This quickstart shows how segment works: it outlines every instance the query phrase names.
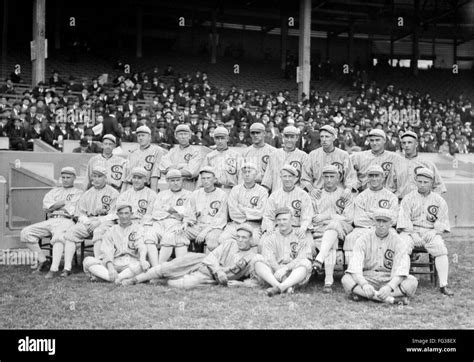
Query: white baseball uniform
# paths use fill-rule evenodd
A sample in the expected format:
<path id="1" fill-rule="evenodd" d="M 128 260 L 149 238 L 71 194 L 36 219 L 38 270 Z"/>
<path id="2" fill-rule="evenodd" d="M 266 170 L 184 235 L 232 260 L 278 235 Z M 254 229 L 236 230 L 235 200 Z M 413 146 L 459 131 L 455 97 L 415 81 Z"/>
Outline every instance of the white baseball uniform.
<path id="1" fill-rule="evenodd" d="M 130 204 L 132 207 L 132 219 L 140 222 L 144 222 L 152 217 L 153 209 L 154 204 L 157 197 L 157 193 L 149 188 L 144 186 L 141 190 L 136 190 L 132 187 L 122 193 L 118 196 L 116 204 Z"/>
<path id="2" fill-rule="evenodd" d="M 228 192 L 239 183 L 239 171 L 241 162 L 241 158 L 240 154 L 231 149 L 227 149 L 223 151 L 213 150 L 205 156 L 202 166 L 211 166 L 215 172 L 217 182 L 216 186 L 220 187 L 221 186 Z"/>
<path id="3" fill-rule="evenodd" d="M 245 162 L 249 162 L 254 164 L 257 166 L 258 170 L 256 181 L 257 183 L 261 183 L 264 175 L 266 171 L 269 161 L 270 156 L 275 152 L 276 148 L 266 143 L 261 147 L 256 147 L 255 145 L 251 145 L 246 148 L 243 153 L 242 156 Z M 243 182 L 243 180 L 240 181 Z"/>
<path id="4" fill-rule="evenodd" d="M 127 160 L 126 158 L 119 156 L 113 155 L 107 159 L 103 154 L 99 154 L 92 157 L 88 162 L 85 183 L 85 190 L 89 189 L 92 185 L 91 182 L 92 170 L 97 166 L 104 167 L 107 172 L 107 183 L 117 189 L 121 188 L 123 175 L 125 171 Z"/>
<path id="5" fill-rule="evenodd" d="M 203 157 L 199 146 L 189 145 L 184 147 L 177 145 L 161 158 L 161 162 L 159 167 L 162 174 L 166 174 L 169 168 L 175 168 L 187 171 L 191 174 L 191 177 L 184 177 L 184 187 L 191 190 L 194 189 L 194 182 L 199 175 L 200 166 L 203 161 Z"/>
<path id="6" fill-rule="evenodd" d="M 151 144 L 143 150 L 138 147 L 130 152 L 128 156 L 128 161 L 126 165 L 125 170 L 122 181 L 131 184 L 132 175 L 131 171 L 136 167 L 144 168 L 148 173 L 146 180 L 146 184 L 149 185 L 152 177 L 160 178 L 160 172 L 159 165 L 161 161 L 164 151 L 159 147 L 155 145 Z"/>
<path id="7" fill-rule="evenodd" d="M 287 153 L 284 149 L 277 149 L 270 155 L 267 168 L 262 180 L 262 185 L 273 191 L 277 190 L 282 187 L 280 175 L 281 168 L 286 164 L 290 164 L 298 170 L 298 180 L 297 185 L 299 185 L 301 177 L 303 164 L 305 163 L 308 157 L 308 154 L 298 149 Z"/>

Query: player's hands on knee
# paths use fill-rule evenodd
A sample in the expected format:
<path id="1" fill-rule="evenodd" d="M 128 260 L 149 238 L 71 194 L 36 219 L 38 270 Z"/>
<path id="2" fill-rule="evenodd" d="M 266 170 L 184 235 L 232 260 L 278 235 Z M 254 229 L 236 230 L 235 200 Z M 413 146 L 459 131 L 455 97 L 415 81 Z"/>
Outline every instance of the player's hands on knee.
<path id="1" fill-rule="evenodd" d="M 322 192 L 322 189 L 317 188 L 313 188 L 313 190 L 311 190 L 310 195 L 315 198 L 319 200 L 321 196 Z"/>
<path id="2" fill-rule="evenodd" d="M 380 299 L 385 299 L 389 296 L 391 295 L 391 291 L 392 291 L 391 287 L 387 285 L 386 285 L 379 289 L 378 293 L 378 297 L 382 298 Z"/>
<path id="3" fill-rule="evenodd" d="M 373 286 L 367 283 L 362 288 L 364 291 L 368 299 L 369 298 L 373 298 L 373 297 L 375 294 L 375 290 Z"/>
<path id="4" fill-rule="evenodd" d="M 288 268 L 285 266 L 276 271 L 274 275 L 276 279 L 280 282 L 281 282 L 283 278 L 286 274 L 288 272 Z"/>
<path id="5" fill-rule="evenodd" d="M 151 266 L 149 262 L 145 260 L 141 261 L 140 260 L 140 265 L 143 271 L 147 271 Z"/>

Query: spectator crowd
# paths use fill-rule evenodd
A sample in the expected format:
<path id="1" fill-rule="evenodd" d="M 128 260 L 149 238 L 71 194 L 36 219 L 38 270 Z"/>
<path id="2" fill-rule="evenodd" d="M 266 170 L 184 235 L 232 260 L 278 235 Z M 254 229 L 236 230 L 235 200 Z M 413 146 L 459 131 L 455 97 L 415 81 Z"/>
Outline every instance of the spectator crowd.
<path id="1" fill-rule="evenodd" d="M 320 147 L 319 128 L 324 125 L 331 125 L 339 132 L 335 146 L 350 152 L 368 149 L 367 133 L 374 128 L 383 129 L 387 136 L 386 150 L 401 151 L 400 136 L 404 131 L 413 131 L 419 136 L 419 152 L 438 152 L 446 154 L 467 153 L 473 152 L 474 144 L 471 125 L 474 120 L 474 110 L 470 101 L 462 96 L 441 100 L 433 99 L 428 93 L 421 94 L 415 90 L 399 89 L 391 84 L 382 89 L 374 82 L 368 82 L 357 78 L 353 84 L 355 92 L 333 99 L 330 92 L 321 92 L 313 88 L 299 103 L 287 90 L 269 93 L 256 89 L 242 89 L 233 84 L 229 89 L 215 87 L 205 72 L 197 71 L 194 75 L 177 73 L 170 64 L 164 69 L 155 68 L 150 72 L 125 74 L 121 72 L 110 84 L 101 76 L 90 81 L 78 82 L 72 76 L 65 82 L 57 71 L 53 72 L 48 82 L 41 82 L 31 90 L 19 90 L 20 75 L 13 73 L 0 87 L 0 136 L 9 138 L 11 150 L 33 150 L 33 139 L 40 139 L 61 151 L 65 140 L 78 140 L 76 152 L 100 153 L 100 142 L 104 134 L 113 134 L 120 142 L 136 142 L 136 128 L 146 124 L 152 131 L 152 142 L 167 148 L 177 143 L 173 132 L 178 124 L 188 124 L 193 133 L 191 144 L 214 147 L 213 132 L 220 124 L 228 129 L 230 136 L 229 146 L 245 146 L 251 144 L 249 130 L 251 124 L 260 120 L 266 127 L 266 143 L 281 148 L 283 127 L 294 125 L 301 130 L 297 147 L 308 152 Z"/>

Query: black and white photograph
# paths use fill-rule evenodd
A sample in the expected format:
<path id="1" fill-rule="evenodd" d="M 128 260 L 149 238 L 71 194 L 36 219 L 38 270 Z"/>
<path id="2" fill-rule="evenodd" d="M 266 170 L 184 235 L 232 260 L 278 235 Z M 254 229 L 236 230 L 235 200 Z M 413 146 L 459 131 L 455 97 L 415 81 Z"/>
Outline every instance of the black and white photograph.
<path id="1" fill-rule="evenodd" d="M 355 332 L 389 331 L 405 333 L 392 352 L 408 359 L 444 358 L 454 360 L 474 352 L 465 339 L 447 333 L 451 330 L 468 332 L 474 328 L 474 124 L 474 0 L 154 0 L 80 1 L 40 0 L 0 0 L 0 134 L 0 329 L 12 334 L 5 348 L 27 359 L 60 357 L 61 341 L 34 331 L 119 331 L 123 342 L 129 331 L 217 331 L 248 331 L 303 330 L 323 333 L 346 332 L 340 340 L 363 337 Z"/>

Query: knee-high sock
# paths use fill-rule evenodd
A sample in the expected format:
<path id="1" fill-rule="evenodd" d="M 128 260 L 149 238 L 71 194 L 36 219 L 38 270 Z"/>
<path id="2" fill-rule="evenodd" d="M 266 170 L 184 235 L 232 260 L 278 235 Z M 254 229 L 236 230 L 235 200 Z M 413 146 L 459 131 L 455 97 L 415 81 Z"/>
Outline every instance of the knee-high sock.
<path id="1" fill-rule="evenodd" d="M 93 265 L 89 267 L 89 272 L 93 275 L 107 281 L 110 281 L 109 273 L 106 267 L 102 265 L 96 264 L 98 265 Z"/>
<path id="2" fill-rule="evenodd" d="M 157 247 L 153 244 L 148 244 L 146 245 L 147 249 L 147 253 L 148 259 L 152 267 L 157 266 L 159 263 L 159 258 L 158 251 Z"/>
<path id="3" fill-rule="evenodd" d="M 321 249 L 319 253 L 316 258 L 316 260 L 321 262 L 322 263 L 324 262 L 331 249 L 335 246 L 334 245 L 338 240 L 337 236 L 337 232 L 334 230 L 328 230 L 324 232 L 321 243 Z"/>
<path id="4" fill-rule="evenodd" d="M 292 270 L 290 274 L 281 284 L 279 288 L 283 292 L 290 287 L 291 287 L 303 281 L 305 278 L 308 272 L 306 268 L 303 265 Z"/>
<path id="5" fill-rule="evenodd" d="M 37 257 L 38 263 L 41 263 L 46 261 L 46 257 L 40 247 L 38 243 L 25 243 L 26 247 L 33 252 L 36 257 Z"/>
<path id="6" fill-rule="evenodd" d="M 255 272 L 265 281 L 269 284 L 274 287 L 280 287 L 280 283 L 278 282 L 269 266 L 261 262 L 256 262 L 255 265 Z"/>
<path id="7" fill-rule="evenodd" d="M 334 271 L 336 260 L 336 251 L 335 249 L 331 249 L 328 254 L 324 261 L 325 269 L 325 285 L 331 285 L 334 283 L 333 274 L 334 276 Z"/>
<path id="8" fill-rule="evenodd" d="M 93 247 L 94 257 L 99 258 L 100 258 L 101 254 L 101 245 L 102 241 L 100 239 L 93 244 Z"/>
<path id="9" fill-rule="evenodd" d="M 147 271 L 136 276 L 135 277 L 138 283 L 142 283 L 149 280 L 156 279 L 160 278 L 161 272 L 161 265 L 157 265 L 157 266 L 151 268 Z"/>
<path id="10" fill-rule="evenodd" d="M 171 256 L 173 249 L 173 247 L 169 246 L 162 246 L 160 249 L 158 263 L 160 264 L 168 261 Z"/>
<path id="11" fill-rule="evenodd" d="M 62 255 L 64 250 L 64 246 L 65 245 L 60 242 L 56 242 L 53 246 L 53 251 L 52 262 L 50 270 L 53 271 L 58 271 L 60 262 L 62 258 Z"/>
<path id="12" fill-rule="evenodd" d="M 440 287 L 444 287 L 448 284 L 448 280 L 449 264 L 448 257 L 447 255 L 443 255 L 435 258 L 435 263 L 437 270 L 439 279 L 439 283 Z"/>
<path id="13" fill-rule="evenodd" d="M 72 260 L 74 255 L 76 251 L 76 245 L 75 243 L 70 241 L 66 241 L 65 243 L 64 254 L 64 269 L 67 270 L 71 270 L 72 268 Z"/>
<path id="14" fill-rule="evenodd" d="M 344 251 L 346 265 L 349 265 L 351 257 L 352 257 L 352 251 Z"/>

